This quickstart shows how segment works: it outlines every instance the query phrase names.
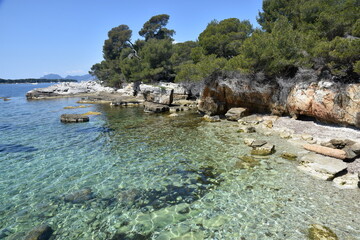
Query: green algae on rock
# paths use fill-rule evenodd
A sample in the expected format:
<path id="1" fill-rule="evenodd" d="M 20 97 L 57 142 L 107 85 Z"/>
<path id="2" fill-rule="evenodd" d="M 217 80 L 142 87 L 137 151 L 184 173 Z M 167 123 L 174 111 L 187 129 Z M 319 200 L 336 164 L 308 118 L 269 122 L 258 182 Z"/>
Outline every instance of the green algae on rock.
<path id="1" fill-rule="evenodd" d="M 293 161 L 297 160 L 297 155 L 292 153 L 287 152 L 283 152 L 280 156 L 285 159 Z"/>
<path id="2" fill-rule="evenodd" d="M 309 229 L 309 240 L 338 240 L 338 238 L 336 234 L 329 228 L 328 227 L 317 224 L 312 224 Z"/>

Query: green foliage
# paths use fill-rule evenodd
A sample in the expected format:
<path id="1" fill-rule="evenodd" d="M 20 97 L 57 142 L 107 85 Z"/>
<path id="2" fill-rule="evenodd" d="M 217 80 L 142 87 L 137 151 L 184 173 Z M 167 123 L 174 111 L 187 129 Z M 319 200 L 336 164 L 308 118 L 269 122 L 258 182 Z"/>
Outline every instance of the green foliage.
<path id="1" fill-rule="evenodd" d="M 209 76 L 214 72 L 220 70 L 224 68 L 227 61 L 225 58 L 217 58 L 214 54 L 212 55 L 204 56 L 204 58 L 199 62 L 195 64 L 191 63 L 187 63 L 182 65 L 179 67 L 176 75 L 175 82 L 181 82 L 185 81 L 189 82 L 196 81 L 200 81 Z"/>
<path id="2" fill-rule="evenodd" d="M 142 29 L 139 31 L 139 35 L 145 38 L 146 42 L 147 41 L 154 38 L 157 39 L 171 39 L 171 38 L 175 32 L 176 31 L 172 30 L 163 27 L 166 26 L 170 17 L 169 15 L 165 14 L 160 14 L 162 15 L 157 15 L 152 17 L 144 24 Z"/>
<path id="3" fill-rule="evenodd" d="M 246 72 L 255 72 L 264 71 L 269 75 L 273 75 L 286 74 L 289 69 L 300 66 L 304 63 L 306 58 L 304 53 L 301 48 L 302 42 L 302 38 L 297 32 L 293 30 L 293 26 L 289 23 L 285 17 L 278 20 L 274 25 L 271 33 L 263 32 L 259 30 L 256 30 L 251 37 L 245 40 L 240 50 L 241 54 L 229 60 L 225 68 L 228 70 L 238 70 Z"/>
<path id="4" fill-rule="evenodd" d="M 352 35 L 356 37 L 360 37 L 360 20 L 359 18 L 353 26 L 352 29 Z"/>
<path id="5" fill-rule="evenodd" d="M 259 14 L 258 21 L 262 28 L 254 30 L 248 20 L 242 21 L 236 18 L 230 18 L 220 21 L 213 20 L 199 36 L 197 42 L 191 41 L 174 44 L 172 37 L 175 31 L 165 28 L 170 18 L 167 14 L 156 15 L 150 18 L 139 32 L 145 40 L 136 40 L 134 45 L 131 41 L 132 32 L 127 25 L 121 25 L 110 30 L 104 44 L 103 51 L 105 60 L 93 66 L 90 73 L 94 75 L 108 85 L 117 87 L 126 81 L 137 81 L 150 82 L 162 80 L 169 81 L 198 81 L 202 80 L 218 70 L 240 71 L 249 73 L 264 72 L 268 77 L 281 76 L 293 76 L 299 68 L 330 69 L 331 73 L 344 81 L 350 78 L 354 79 L 360 71 L 360 0 L 263 0 L 263 11 Z"/>
<path id="6" fill-rule="evenodd" d="M 181 43 L 177 43 L 173 45 L 173 53 L 170 59 L 170 61 L 174 68 L 182 64 L 187 63 L 192 60 L 192 59 L 191 55 L 193 50 L 198 47 L 198 43 L 193 41 L 188 41 Z"/>
<path id="7" fill-rule="evenodd" d="M 354 66 L 354 72 L 355 72 L 360 75 L 360 61 L 356 61 L 353 66 Z"/>
<path id="8" fill-rule="evenodd" d="M 124 80 L 122 76 L 118 60 L 106 60 L 96 64 L 91 67 L 91 69 L 90 74 L 94 75 L 100 80 L 107 84 L 108 86 L 115 87 L 120 87 L 122 82 L 124 82 Z"/>
<path id="9" fill-rule="evenodd" d="M 360 59 L 360 39 L 346 38 L 337 37 L 331 41 L 324 41 L 318 44 L 314 49 L 314 55 L 323 58 L 327 65 L 334 74 L 341 76 L 346 76 L 348 69 L 354 69 L 356 73 L 357 63 Z"/>
<path id="10" fill-rule="evenodd" d="M 263 3 L 263 12 L 259 13 L 258 22 L 266 32 L 271 32 L 274 24 L 280 17 L 286 17 L 293 25 L 296 30 L 306 33 L 310 31 L 315 31 L 319 37 L 326 38 L 330 40 L 334 39 L 337 36 L 343 37 L 347 33 L 351 33 L 352 27 L 359 18 L 360 16 L 360 0 L 314 0 L 310 1 L 306 0 L 265 0 Z"/>
<path id="11" fill-rule="evenodd" d="M 112 60 L 116 59 L 124 48 L 130 47 L 130 41 L 132 33 L 132 32 L 127 25 L 119 25 L 119 26 L 112 29 L 108 32 L 108 39 L 104 41 L 103 51 L 104 59 L 108 60 Z"/>
<path id="12" fill-rule="evenodd" d="M 251 25 L 249 21 L 241 21 L 236 18 L 229 18 L 219 22 L 215 20 L 209 23 L 207 27 L 199 36 L 199 42 L 200 46 L 204 49 L 207 55 L 215 54 L 219 57 L 223 57 L 228 58 L 235 56 L 239 54 L 239 49 L 245 39 L 249 37 L 253 30 Z"/>

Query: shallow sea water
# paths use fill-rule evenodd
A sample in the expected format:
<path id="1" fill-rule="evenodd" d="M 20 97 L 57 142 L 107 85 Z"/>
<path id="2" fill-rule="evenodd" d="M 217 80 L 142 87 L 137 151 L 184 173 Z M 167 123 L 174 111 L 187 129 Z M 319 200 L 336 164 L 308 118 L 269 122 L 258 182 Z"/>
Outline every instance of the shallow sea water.
<path id="1" fill-rule="evenodd" d="M 62 109 L 66 106 L 77 106 L 77 98 L 70 98 L 36 101 L 27 101 L 22 94 L 4 92 L 5 87 L 0 85 L 0 96 L 11 97 L 10 101 L 0 101 L 0 239 L 19 239 L 36 226 L 45 223 L 54 229 L 52 239 L 244 239 L 306 239 L 309 225 L 316 223 L 328 226 L 342 239 L 360 239 L 360 190 L 338 190 L 331 183 L 313 179 L 296 169 L 296 163 L 278 157 L 282 151 L 297 152 L 296 148 L 275 137 L 241 133 L 237 132 L 238 125 L 232 122 L 204 123 L 195 112 L 180 113 L 178 118 L 170 118 L 165 114 L 154 115 L 144 113 L 141 108 L 113 108 L 107 105 L 95 105 L 82 109 Z M 238 167 L 239 156 L 250 154 L 250 150 L 242 141 L 249 137 L 268 140 L 276 145 L 277 152 L 269 158 L 258 159 L 259 164 L 248 168 Z M 99 116 L 90 116 L 89 123 L 63 124 L 59 120 L 62 113 L 83 113 L 88 111 L 98 111 L 103 113 Z M 82 192 L 83 198 L 75 200 L 70 197 Z"/>

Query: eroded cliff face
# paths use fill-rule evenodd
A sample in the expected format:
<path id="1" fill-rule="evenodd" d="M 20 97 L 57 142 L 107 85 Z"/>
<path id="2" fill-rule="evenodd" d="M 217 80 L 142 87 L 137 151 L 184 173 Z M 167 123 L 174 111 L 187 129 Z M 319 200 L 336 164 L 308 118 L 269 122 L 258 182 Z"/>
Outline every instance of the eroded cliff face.
<path id="1" fill-rule="evenodd" d="M 217 73 L 207 80 L 199 102 L 199 110 L 207 114 L 212 115 L 225 114 L 230 108 L 237 107 L 243 107 L 247 108 L 254 113 L 271 113 L 277 115 L 290 115 L 294 117 L 305 116 L 313 117 L 323 122 L 360 127 L 360 84 L 344 84 L 336 83 L 330 80 L 319 79 L 313 70 L 301 70 L 294 78 L 286 79 L 278 79 L 271 81 L 266 80 L 261 74 L 253 75 L 243 75 L 236 73 Z"/>

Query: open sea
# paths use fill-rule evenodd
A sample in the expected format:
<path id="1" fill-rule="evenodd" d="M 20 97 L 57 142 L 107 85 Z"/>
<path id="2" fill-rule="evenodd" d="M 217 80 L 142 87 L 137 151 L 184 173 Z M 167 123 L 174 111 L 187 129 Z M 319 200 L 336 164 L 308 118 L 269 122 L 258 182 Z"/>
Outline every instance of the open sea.
<path id="1" fill-rule="evenodd" d="M 233 122 L 211 123 L 203 122 L 197 112 L 181 112 L 177 118 L 171 118 L 166 114 L 144 114 L 142 107 L 126 108 L 114 107 L 104 104 L 90 105 L 86 108 L 63 109 L 67 106 L 78 106 L 78 98 L 27 101 L 24 94 L 31 89 L 46 86 L 50 84 L 1 84 L 0 97 L 8 97 L 9 101 L 0 100 L 0 239 L 22 240 L 29 231 L 42 224 L 48 224 L 54 231 L 50 239 L 62 240 L 83 239 L 107 240 L 182 239 L 234 239 L 238 240 L 273 239 L 300 240 L 307 239 L 308 229 L 311 224 L 319 224 L 329 227 L 343 240 L 360 239 L 360 190 L 339 190 L 329 182 L 314 179 L 297 170 L 296 163 L 279 157 L 283 150 L 297 153 L 295 148 L 274 136 L 265 136 L 254 133 L 238 133 L 238 124 Z M 268 158 L 260 158 L 248 164 L 239 162 L 241 156 L 250 154 L 250 149 L 243 142 L 248 137 L 266 140 L 276 145 L 277 152 Z M 84 113 L 90 111 L 102 112 L 97 116 L 90 116 L 90 122 L 85 123 L 65 124 L 60 122 L 60 115 L 66 113 Z"/>

